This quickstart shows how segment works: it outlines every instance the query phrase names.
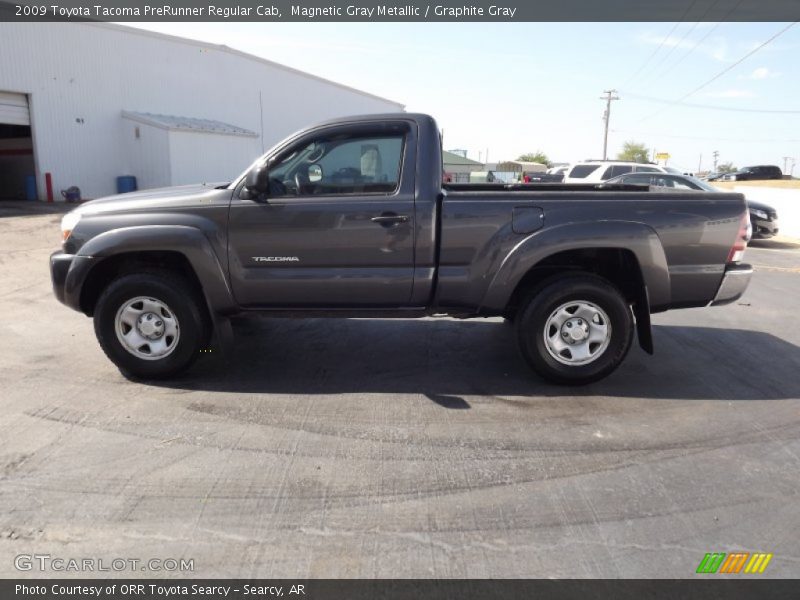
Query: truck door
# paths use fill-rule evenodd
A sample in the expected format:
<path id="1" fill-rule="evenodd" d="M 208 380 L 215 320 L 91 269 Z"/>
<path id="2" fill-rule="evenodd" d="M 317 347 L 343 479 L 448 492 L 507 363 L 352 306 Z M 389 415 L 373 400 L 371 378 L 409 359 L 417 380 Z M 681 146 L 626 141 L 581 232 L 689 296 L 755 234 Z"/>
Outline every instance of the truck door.
<path id="1" fill-rule="evenodd" d="M 229 263 L 233 292 L 239 304 L 250 307 L 336 308 L 363 307 L 383 308 L 408 306 L 411 299 L 414 271 L 414 193 L 415 135 L 407 121 L 332 127 L 315 130 L 280 150 L 269 162 L 270 191 L 263 200 L 241 198 L 247 193 L 235 192 L 230 208 L 229 227 Z"/>

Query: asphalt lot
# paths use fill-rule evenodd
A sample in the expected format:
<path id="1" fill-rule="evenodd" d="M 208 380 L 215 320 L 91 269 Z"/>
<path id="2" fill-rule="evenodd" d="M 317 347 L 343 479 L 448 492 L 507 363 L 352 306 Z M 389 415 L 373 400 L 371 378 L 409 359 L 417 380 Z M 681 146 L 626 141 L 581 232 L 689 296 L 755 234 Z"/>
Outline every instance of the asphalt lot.
<path id="1" fill-rule="evenodd" d="M 58 216 L 41 209 L 21 213 L 10 205 L 0 205 L 0 577 L 42 575 L 15 571 L 13 557 L 27 552 L 66 558 L 193 558 L 195 573 L 119 572 L 118 576 L 343 577 L 692 577 L 705 552 L 760 551 L 775 554 L 764 576 L 795 577 L 800 573 L 800 331 L 797 309 L 800 292 L 800 248 L 769 242 L 746 253 L 758 272 L 741 302 L 721 308 L 684 310 L 654 316 L 656 356 L 634 349 L 621 369 L 605 381 L 580 389 L 554 388 L 531 376 L 517 355 L 511 327 L 498 320 L 244 320 L 236 323 L 237 343 L 234 355 L 204 357 L 189 373 L 167 384 L 147 385 L 127 381 L 101 353 L 89 319 L 60 305 L 52 295 L 46 258 L 59 244 Z"/>

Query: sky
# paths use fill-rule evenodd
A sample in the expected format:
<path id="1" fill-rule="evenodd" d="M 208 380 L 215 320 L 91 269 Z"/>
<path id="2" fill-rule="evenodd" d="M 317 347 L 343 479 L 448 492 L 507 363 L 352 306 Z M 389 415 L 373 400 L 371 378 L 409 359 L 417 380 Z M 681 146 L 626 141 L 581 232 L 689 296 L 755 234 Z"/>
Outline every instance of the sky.
<path id="1" fill-rule="evenodd" d="M 776 164 L 784 169 L 784 156 L 796 159 L 794 174 L 800 176 L 800 25 L 794 26 L 740 63 L 734 64 L 789 24 L 781 23 L 189 23 L 125 23 L 155 31 L 227 46 L 403 103 L 408 111 L 430 113 L 443 129 L 445 149 L 466 149 L 470 158 L 493 162 L 518 158 L 520 154 L 541 150 L 555 163 L 602 157 L 604 101 L 600 99 L 605 90 L 616 89 L 620 99 L 612 103 L 609 139 L 609 158 L 615 158 L 625 141 L 635 141 L 670 155 L 669 164 L 687 171 L 711 169 L 714 150 L 719 152 L 719 163 L 731 162 L 738 167 L 754 164 Z"/>

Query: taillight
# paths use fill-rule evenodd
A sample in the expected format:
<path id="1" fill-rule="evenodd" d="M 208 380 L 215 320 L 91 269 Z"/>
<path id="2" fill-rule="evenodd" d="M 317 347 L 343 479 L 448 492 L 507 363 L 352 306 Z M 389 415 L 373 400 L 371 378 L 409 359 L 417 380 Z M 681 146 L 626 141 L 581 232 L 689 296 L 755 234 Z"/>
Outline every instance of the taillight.
<path id="1" fill-rule="evenodd" d="M 751 238 L 752 234 L 752 226 L 750 220 L 749 211 L 746 210 L 741 217 L 735 241 L 730 251 L 727 259 L 727 263 L 736 262 L 740 262 L 742 259 L 748 242 Z"/>

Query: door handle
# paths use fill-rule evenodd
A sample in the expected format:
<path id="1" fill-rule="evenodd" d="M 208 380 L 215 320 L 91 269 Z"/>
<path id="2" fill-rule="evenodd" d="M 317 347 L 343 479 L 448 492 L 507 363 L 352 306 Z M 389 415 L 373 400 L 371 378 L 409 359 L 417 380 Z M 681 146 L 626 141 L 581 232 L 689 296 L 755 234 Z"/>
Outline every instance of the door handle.
<path id="1" fill-rule="evenodd" d="M 407 215 L 383 214 L 383 215 L 372 217 L 370 221 L 381 224 L 383 226 L 389 226 L 400 223 L 404 223 L 409 221 L 409 217 Z"/>

